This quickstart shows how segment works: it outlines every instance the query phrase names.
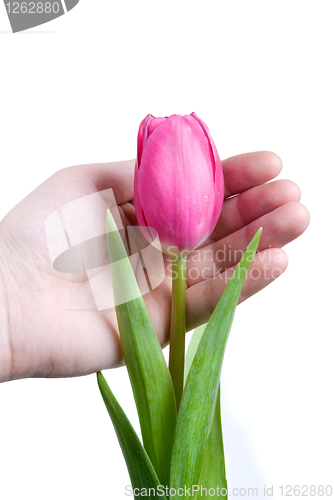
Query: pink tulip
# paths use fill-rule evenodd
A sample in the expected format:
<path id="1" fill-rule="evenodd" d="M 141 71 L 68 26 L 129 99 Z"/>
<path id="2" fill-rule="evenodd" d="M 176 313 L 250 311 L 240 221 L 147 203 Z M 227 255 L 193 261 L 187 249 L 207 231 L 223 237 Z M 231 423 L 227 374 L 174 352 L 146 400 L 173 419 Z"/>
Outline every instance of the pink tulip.
<path id="1" fill-rule="evenodd" d="M 184 256 L 206 240 L 215 227 L 221 211 L 224 195 L 224 183 L 221 162 L 207 126 L 193 113 L 185 116 L 175 115 L 158 119 L 149 114 L 141 123 L 139 127 L 134 189 L 134 197 L 137 219 L 146 238 L 151 242 L 154 238 L 150 234 L 150 227 L 157 231 L 163 251 L 171 255 Z"/>

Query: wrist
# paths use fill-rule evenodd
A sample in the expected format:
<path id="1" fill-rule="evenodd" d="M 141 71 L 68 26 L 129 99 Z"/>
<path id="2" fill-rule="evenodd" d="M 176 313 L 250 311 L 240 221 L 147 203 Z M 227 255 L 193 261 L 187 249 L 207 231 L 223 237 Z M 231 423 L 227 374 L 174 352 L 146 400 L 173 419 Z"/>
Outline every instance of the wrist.
<path id="1" fill-rule="evenodd" d="M 10 290 L 8 286 L 8 279 L 5 260 L 6 250 L 5 251 L 6 246 L 3 233 L 3 226 L 0 222 L 0 383 L 14 378 L 12 371 L 12 354 L 9 315 L 9 296 Z"/>

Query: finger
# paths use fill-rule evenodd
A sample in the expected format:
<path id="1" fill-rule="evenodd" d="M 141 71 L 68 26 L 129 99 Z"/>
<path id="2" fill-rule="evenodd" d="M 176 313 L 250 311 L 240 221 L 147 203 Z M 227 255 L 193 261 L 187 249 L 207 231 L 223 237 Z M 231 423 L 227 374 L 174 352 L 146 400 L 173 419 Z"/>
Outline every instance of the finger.
<path id="1" fill-rule="evenodd" d="M 225 201 L 219 220 L 214 231 L 202 247 L 212 242 L 217 241 L 238 230 L 260 217 L 286 203 L 294 201 L 299 201 L 301 195 L 299 187 L 293 182 L 289 180 L 278 180 L 255 187 Z"/>
<path id="2" fill-rule="evenodd" d="M 190 287 L 212 276 L 217 272 L 223 271 L 237 264 L 252 238 L 260 227 L 264 227 L 262 233 L 259 245 L 259 251 L 272 247 L 280 248 L 301 235 L 307 227 L 309 223 L 309 214 L 307 209 L 301 204 L 297 202 L 291 202 L 283 205 L 259 218 L 228 236 L 214 243 L 195 251 L 188 257 L 187 282 Z"/>
<path id="3" fill-rule="evenodd" d="M 191 330 L 208 321 L 228 283 L 234 269 L 231 268 L 226 271 L 217 275 L 212 278 L 198 283 L 187 290 L 187 331 Z M 253 262 L 247 275 L 239 300 L 240 303 L 256 293 L 262 290 L 280 276 L 286 269 L 288 262 L 287 256 L 283 250 L 276 248 L 272 248 L 263 251 L 256 254 Z"/>
<path id="4" fill-rule="evenodd" d="M 271 180 L 279 174 L 282 168 L 282 160 L 274 153 L 266 151 L 247 153 L 231 157 L 222 161 L 222 165 L 224 174 L 225 192 L 225 198 L 242 192 L 253 187 L 267 182 Z"/>
<path id="5" fill-rule="evenodd" d="M 224 171 L 225 189 L 225 197 L 228 197 L 269 181 L 279 174 L 282 167 L 282 163 L 280 159 L 276 154 L 264 151 L 260 152 L 242 154 L 223 160 L 222 165 Z M 113 189 L 117 203 L 120 204 L 133 200 L 133 189 L 135 160 L 126 160 L 128 161 L 83 165 L 72 167 L 65 170 L 72 171 L 76 168 L 76 173 L 78 173 L 86 178 L 91 179 L 98 191 L 111 188 Z"/>
<path id="6" fill-rule="evenodd" d="M 224 171 L 225 187 L 225 198 L 246 190 L 257 185 L 267 182 L 275 177 L 280 172 L 282 165 L 280 158 L 276 154 L 269 152 L 257 152 L 238 155 L 222 161 L 222 166 Z M 118 204 L 125 203 L 133 199 L 133 189 L 135 160 L 126 160 L 128 161 L 83 165 L 77 166 L 66 169 L 70 174 L 75 168 L 75 173 L 83 176 L 91 180 L 98 191 L 111 188 L 114 190 L 115 197 Z"/>
<path id="7" fill-rule="evenodd" d="M 222 161 L 222 166 L 224 171 L 225 191 L 225 197 L 239 193 L 257 185 L 267 182 L 275 177 L 280 172 L 282 165 L 280 158 L 276 154 L 269 152 L 255 152 L 235 156 Z M 98 191 L 111 188 L 113 189 L 117 204 L 127 203 L 133 199 L 133 191 L 135 160 L 126 160 L 128 161 L 83 165 L 77 166 L 66 169 L 71 176 L 73 172 L 82 176 L 86 179 L 90 179 Z"/>
<path id="8" fill-rule="evenodd" d="M 133 199 L 134 193 L 134 178 L 135 160 L 128 160 L 119 162 L 84 165 L 74 167 L 70 167 L 70 169 L 76 169 L 76 173 L 90 180 L 94 185 L 97 191 L 100 191 L 112 188 L 114 193 L 117 204 L 123 204 Z"/>
<path id="9" fill-rule="evenodd" d="M 136 216 L 135 209 L 132 203 L 128 202 L 127 203 L 121 204 L 119 208 L 121 209 L 121 213 L 123 213 L 124 217 L 122 220 L 124 226 L 137 226 L 138 222 Z"/>

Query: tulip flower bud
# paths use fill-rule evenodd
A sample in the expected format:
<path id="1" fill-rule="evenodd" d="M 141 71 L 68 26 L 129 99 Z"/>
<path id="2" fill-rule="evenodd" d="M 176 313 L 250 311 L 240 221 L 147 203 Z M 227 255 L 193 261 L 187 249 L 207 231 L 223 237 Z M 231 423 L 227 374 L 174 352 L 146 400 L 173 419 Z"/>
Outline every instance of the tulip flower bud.
<path id="1" fill-rule="evenodd" d="M 175 115 L 164 118 L 156 118 L 149 114 L 141 123 L 138 135 L 137 160 L 135 174 L 134 197 L 137 219 L 147 240 L 151 242 L 154 238 L 150 236 L 150 227 L 157 231 L 162 249 L 165 253 L 175 256 L 185 256 L 208 238 L 216 225 L 222 206 L 224 195 L 224 185 L 222 167 L 215 145 L 206 125 L 193 113 L 185 116 Z"/>

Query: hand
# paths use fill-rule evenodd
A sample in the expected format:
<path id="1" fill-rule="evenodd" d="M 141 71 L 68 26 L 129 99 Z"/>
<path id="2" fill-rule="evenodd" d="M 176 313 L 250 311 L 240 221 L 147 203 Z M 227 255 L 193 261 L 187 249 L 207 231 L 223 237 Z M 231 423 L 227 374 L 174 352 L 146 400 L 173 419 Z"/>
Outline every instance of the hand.
<path id="1" fill-rule="evenodd" d="M 136 224 L 133 197 L 134 161 L 71 167 L 57 172 L 17 205 L 0 223 L 0 268 L 2 304 L 0 308 L 1 322 L 0 347 L 0 381 L 26 377 L 60 377 L 84 375 L 122 363 L 122 356 L 115 312 L 81 311 L 68 311 L 66 305 L 71 294 L 76 294 L 83 302 L 92 296 L 87 275 L 62 274 L 53 269 L 46 242 L 44 224 L 50 214 L 68 202 L 104 189 L 112 188 L 124 222 L 132 225 Z M 226 280 L 257 229 L 262 226 L 263 230 L 259 249 L 243 288 L 241 301 L 264 288 L 284 271 L 287 265 L 287 256 L 280 248 L 299 236 L 307 227 L 309 220 L 308 210 L 299 203 L 300 190 L 292 181 L 280 180 L 269 183 L 281 170 L 281 161 L 274 153 L 260 152 L 235 156 L 222 162 L 225 178 L 225 200 L 220 218 L 212 235 L 200 249 L 196 249 L 188 258 L 187 328 L 192 329 L 208 320 L 226 285 Z M 166 277 L 162 284 L 144 297 L 161 344 L 168 343 L 171 294 L 171 279 L 169 269 L 170 259 L 165 255 Z"/>

